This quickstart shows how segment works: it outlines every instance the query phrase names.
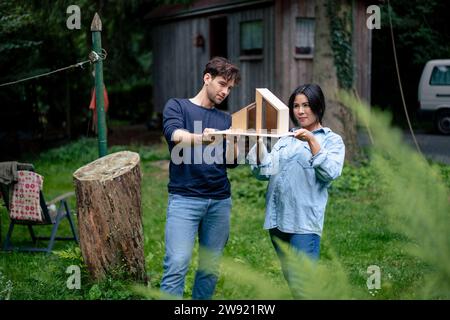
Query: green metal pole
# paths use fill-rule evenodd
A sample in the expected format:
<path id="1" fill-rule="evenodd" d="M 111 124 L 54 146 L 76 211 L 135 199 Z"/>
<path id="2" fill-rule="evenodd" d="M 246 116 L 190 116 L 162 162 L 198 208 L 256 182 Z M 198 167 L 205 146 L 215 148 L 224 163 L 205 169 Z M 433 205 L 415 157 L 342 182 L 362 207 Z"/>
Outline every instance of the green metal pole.
<path id="1" fill-rule="evenodd" d="M 107 132 L 105 116 L 104 105 L 104 96 L 103 92 L 104 88 L 103 77 L 103 63 L 101 59 L 94 63 L 95 69 L 95 85 L 96 105 L 98 124 L 97 122 L 98 133 L 98 137 L 99 157 L 107 156 Z M 93 47 L 93 51 L 100 55 L 102 47 L 101 44 L 101 38 L 102 24 L 98 13 L 96 13 L 92 21 L 91 26 L 92 37 Z"/>

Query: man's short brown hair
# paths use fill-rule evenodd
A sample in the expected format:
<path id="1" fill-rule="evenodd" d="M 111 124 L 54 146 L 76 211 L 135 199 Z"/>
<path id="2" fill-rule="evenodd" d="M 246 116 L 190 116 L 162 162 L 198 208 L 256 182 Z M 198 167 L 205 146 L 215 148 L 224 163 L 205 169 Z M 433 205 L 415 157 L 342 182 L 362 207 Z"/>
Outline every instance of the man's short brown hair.
<path id="1" fill-rule="evenodd" d="M 220 76 L 226 79 L 227 82 L 233 80 L 235 85 L 239 84 L 240 78 L 240 72 L 238 67 L 233 64 L 225 58 L 221 57 L 214 57 L 206 64 L 205 69 L 203 73 L 203 77 L 207 73 L 211 74 L 212 78 L 215 78 L 216 76 Z"/>

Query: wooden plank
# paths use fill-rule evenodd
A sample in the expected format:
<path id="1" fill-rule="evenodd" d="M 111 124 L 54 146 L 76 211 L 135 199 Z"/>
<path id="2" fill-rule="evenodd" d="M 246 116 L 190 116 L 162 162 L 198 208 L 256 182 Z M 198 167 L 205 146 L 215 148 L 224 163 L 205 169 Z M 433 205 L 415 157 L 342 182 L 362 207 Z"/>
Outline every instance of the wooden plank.
<path id="1" fill-rule="evenodd" d="M 280 133 L 284 133 L 289 131 L 289 121 L 290 119 L 289 114 L 289 110 L 287 107 L 287 110 L 279 110 L 278 114 L 277 123 L 277 131 Z"/>
<path id="2" fill-rule="evenodd" d="M 239 129 L 246 130 L 248 127 L 248 123 L 247 118 L 248 120 L 247 113 L 247 108 L 244 108 L 232 114 L 232 128 L 235 129 Z"/>
<path id="3" fill-rule="evenodd" d="M 263 98 L 278 110 L 288 110 L 288 107 L 277 97 L 269 90 L 266 88 L 257 88 L 256 91 L 257 96 L 256 103 L 258 107 L 258 97 Z M 262 104 L 262 99 L 261 102 Z"/>
<path id="4" fill-rule="evenodd" d="M 261 92 L 257 89 L 256 88 L 256 93 L 255 97 L 256 103 L 256 130 L 258 130 L 262 129 L 262 101 L 263 101 Z"/>
<path id="5" fill-rule="evenodd" d="M 268 103 L 266 103 L 265 102 L 263 111 L 265 111 L 265 128 L 269 130 L 278 129 L 279 127 L 279 123 L 278 118 L 279 120 L 278 110 Z"/>
<path id="6" fill-rule="evenodd" d="M 294 136 L 295 132 L 275 133 L 269 133 L 254 131 L 245 131 L 230 129 L 226 130 L 216 131 L 210 134 L 213 135 L 221 135 L 242 136 L 248 136 L 265 137 L 269 137 L 278 138 L 286 136 Z"/>

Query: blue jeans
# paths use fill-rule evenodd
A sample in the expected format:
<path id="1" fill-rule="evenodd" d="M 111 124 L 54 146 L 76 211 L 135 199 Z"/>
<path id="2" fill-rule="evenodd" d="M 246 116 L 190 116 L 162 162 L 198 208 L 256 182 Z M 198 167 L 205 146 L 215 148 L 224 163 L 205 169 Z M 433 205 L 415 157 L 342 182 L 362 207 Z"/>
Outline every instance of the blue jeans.
<path id="1" fill-rule="evenodd" d="M 298 296 L 294 289 L 294 288 L 298 283 L 299 279 L 296 275 L 297 270 L 290 268 L 285 254 L 274 240 L 275 237 L 289 245 L 289 247 L 299 252 L 305 253 L 311 260 L 316 261 L 319 259 L 320 253 L 320 236 L 316 234 L 296 234 L 283 232 L 276 228 L 269 229 L 269 231 L 272 243 L 280 260 L 284 277 L 288 283 L 294 297 L 297 298 Z"/>
<path id="2" fill-rule="evenodd" d="M 185 278 L 190 262 L 197 234 L 199 239 L 199 260 L 192 293 L 192 299 L 211 299 L 214 292 L 218 277 L 219 261 L 228 238 L 230 225 L 231 198 L 220 200 L 209 199 L 194 197 L 187 197 L 175 194 L 169 194 L 165 235 L 165 244 L 164 271 L 160 288 L 162 292 L 181 298 L 184 292 Z"/>

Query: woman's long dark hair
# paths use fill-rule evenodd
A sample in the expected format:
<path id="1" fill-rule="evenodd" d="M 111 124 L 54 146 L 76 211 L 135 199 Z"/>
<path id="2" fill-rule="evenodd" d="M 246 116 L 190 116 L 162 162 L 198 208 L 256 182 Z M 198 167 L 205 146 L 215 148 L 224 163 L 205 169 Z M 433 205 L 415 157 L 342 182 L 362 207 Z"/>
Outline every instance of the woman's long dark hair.
<path id="1" fill-rule="evenodd" d="M 297 119 L 296 119 L 293 111 L 294 105 L 294 101 L 297 95 L 304 94 L 307 98 L 312 111 L 318 118 L 320 124 L 322 124 L 322 119 L 325 112 L 325 108 L 326 108 L 324 95 L 319 85 L 315 84 L 306 84 L 300 86 L 294 90 L 289 99 L 288 105 L 289 109 L 289 114 L 291 119 L 293 123 L 297 126 L 299 125 Z"/>

